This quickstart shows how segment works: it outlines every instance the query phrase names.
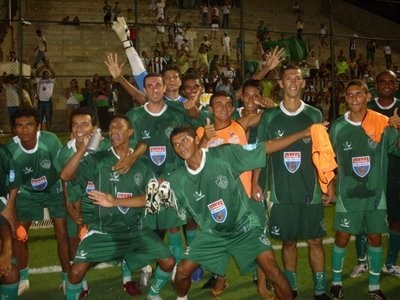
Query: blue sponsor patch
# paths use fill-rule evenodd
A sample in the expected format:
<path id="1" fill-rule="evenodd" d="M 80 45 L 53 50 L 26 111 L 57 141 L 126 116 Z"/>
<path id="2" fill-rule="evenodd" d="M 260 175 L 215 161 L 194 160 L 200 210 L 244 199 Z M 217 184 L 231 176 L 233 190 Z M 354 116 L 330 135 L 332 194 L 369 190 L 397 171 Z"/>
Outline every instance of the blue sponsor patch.
<path id="1" fill-rule="evenodd" d="M 301 152 L 299 151 L 296 151 L 292 152 L 285 152 L 283 153 L 284 157 L 284 164 L 287 170 L 291 173 L 295 173 L 299 168 L 301 164 Z"/>
<path id="2" fill-rule="evenodd" d="M 32 178 L 31 180 L 31 184 L 34 190 L 40 191 L 45 189 L 47 187 L 48 183 L 46 176 L 41 176 L 43 177 L 36 178 Z"/>
<path id="3" fill-rule="evenodd" d="M 360 157 L 353 157 L 352 160 L 352 167 L 357 176 L 361 177 L 365 177 L 369 172 L 371 163 L 370 162 L 370 157 L 368 156 L 364 156 Z"/>
<path id="4" fill-rule="evenodd" d="M 86 192 L 87 192 L 95 190 L 95 186 L 93 182 L 92 181 L 88 181 L 87 183 L 86 190 L 85 188 Z"/>
<path id="5" fill-rule="evenodd" d="M 165 162 L 166 158 L 166 146 L 153 146 L 149 148 L 150 157 L 152 161 L 155 165 L 159 166 Z"/>
<path id="6" fill-rule="evenodd" d="M 226 220 L 227 216 L 227 210 L 225 205 L 222 199 L 220 199 L 216 201 L 207 205 L 211 213 L 211 215 L 214 221 L 218 223 L 222 223 Z"/>

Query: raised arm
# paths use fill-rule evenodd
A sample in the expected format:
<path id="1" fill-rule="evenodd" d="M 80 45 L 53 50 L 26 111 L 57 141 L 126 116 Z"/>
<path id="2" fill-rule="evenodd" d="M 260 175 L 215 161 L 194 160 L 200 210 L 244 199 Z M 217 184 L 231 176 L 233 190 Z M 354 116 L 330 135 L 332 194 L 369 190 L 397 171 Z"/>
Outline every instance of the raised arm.
<path id="1" fill-rule="evenodd" d="M 252 77 L 252 79 L 260 80 L 262 79 L 271 71 L 277 66 L 278 66 L 282 59 L 285 52 L 284 48 L 280 48 L 280 50 L 277 45 L 272 52 L 268 53 L 267 58 L 266 64 L 262 67 L 262 69 L 256 72 Z"/>

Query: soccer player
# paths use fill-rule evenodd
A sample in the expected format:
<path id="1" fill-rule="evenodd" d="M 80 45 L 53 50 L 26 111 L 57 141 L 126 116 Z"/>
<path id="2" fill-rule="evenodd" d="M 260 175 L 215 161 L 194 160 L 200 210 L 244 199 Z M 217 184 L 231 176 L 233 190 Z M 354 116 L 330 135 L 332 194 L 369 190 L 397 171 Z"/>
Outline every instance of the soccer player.
<path id="1" fill-rule="evenodd" d="M 367 103 L 370 99 L 371 95 L 365 82 L 358 80 L 354 80 L 347 83 L 345 98 L 349 110 L 345 115 L 334 122 L 330 132 L 330 137 L 336 154 L 338 165 L 336 196 L 336 209 L 334 221 L 334 227 L 336 234 L 332 257 L 332 278 L 331 295 L 336 299 L 343 299 L 342 274 L 343 262 L 345 255 L 345 250 L 351 235 L 363 233 L 367 234 L 368 240 L 369 281 L 368 288 L 368 293 L 370 297 L 381 300 L 386 298 L 380 289 L 379 281 L 382 257 L 382 239 L 381 234 L 387 232 L 388 228 L 386 217 L 387 211 L 385 194 L 386 190 L 388 162 L 388 153 L 400 155 L 399 146 L 400 146 L 398 129 L 389 126 L 388 117 L 367 109 Z"/>
<path id="2" fill-rule="evenodd" d="M 178 299 L 186 299 L 190 285 L 191 274 L 200 264 L 217 275 L 224 275 L 230 256 L 234 257 L 242 274 L 254 271 L 258 264 L 273 284 L 277 295 L 280 299 L 293 299 L 287 280 L 277 266 L 264 224 L 249 206 L 251 199 L 247 196 L 243 186 L 237 178 L 242 172 L 263 166 L 265 162 L 265 153 L 271 153 L 287 146 L 299 139 L 310 135 L 307 129 L 287 137 L 255 145 L 224 145 L 206 150 L 200 147 L 200 140 L 195 131 L 190 127 L 177 127 L 172 133 L 170 139 L 176 153 L 185 161 L 185 165 L 172 173 L 168 178 L 172 189 L 176 194 L 178 209 L 184 208 L 195 220 L 201 229 L 192 242 L 189 248 L 185 253 L 178 267 L 175 284 L 177 291 Z M 218 280 L 213 288 L 213 295 L 219 295 L 226 286 L 224 280 Z"/>
<path id="3" fill-rule="evenodd" d="M 169 280 L 175 261 L 168 250 L 156 234 L 148 228 L 143 226 L 144 206 L 146 202 L 145 191 L 147 183 L 154 175 L 147 159 L 143 158 L 136 161 L 126 174 L 121 174 L 115 171 L 113 166 L 121 159 L 129 155 L 134 150 L 129 147 L 129 141 L 134 132 L 128 118 L 121 116 L 117 116 L 112 119 L 109 128 L 109 135 L 112 145 L 110 149 L 85 156 L 88 140 L 87 136 L 83 139 L 85 147 L 80 147 L 68 162 L 66 167 L 76 171 L 75 183 L 88 194 L 88 198 L 93 202 L 92 216 L 88 220 L 88 233 L 79 244 L 68 278 L 67 291 L 67 299 L 75 299 L 81 291 L 81 280 L 89 269 L 98 262 L 124 259 L 131 270 L 137 269 L 155 261 L 158 263 L 153 282 L 146 299 L 161 299 L 158 292 Z"/>
<path id="4" fill-rule="evenodd" d="M 271 199 L 272 205 L 270 213 L 269 228 L 271 236 L 282 241 L 282 256 L 284 268 L 284 272 L 290 283 L 293 295 L 297 296 L 297 281 L 296 276 L 298 255 L 297 240 L 307 240 L 310 265 L 313 273 L 314 291 L 315 299 L 329 299 L 325 292 L 326 288 L 326 276 L 325 272 L 324 251 L 321 238 L 325 235 L 324 224 L 324 210 L 322 200 L 322 193 L 318 184 L 316 171 L 311 157 L 312 145 L 310 138 L 304 138 L 291 145 L 287 148 L 271 155 Z M 305 85 L 305 81 L 302 76 L 301 69 L 295 65 L 289 65 L 282 69 L 278 83 L 283 90 L 283 98 L 278 107 L 264 111 L 258 128 L 258 140 L 263 141 L 283 137 L 323 121 L 321 112 L 317 109 L 304 103 L 301 99 L 301 92 Z M 258 172 L 254 172 L 253 185 L 258 184 Z M 261 186 L 261 190 L 266 190 L 267 186 Z"/>
<path id="5" fill-rule="evenodd" d="M 389 225 L 389 240 L 385 264 L 382 268 L 382 272 L 400 277 L 400 268 L 397 264 L 397 260 L 400 248 L 400 184 L 400 158 L 396 156 L 389 154 L 388 172 L 386 194 L 388 219 Z M 394 97 L 397 89 L 397 81 L 396 74 L 390 70 L 386 70 L 376 75 L 376 84 L 378 97 L 368 102 L 368 108 L 378 112 L 389 117 L 389 125 L 399 129 L 400 122 L 400 118 L 398 114 L 400 107 L 400 100 Z M 358 264 L 353 270 L 350 275 L 352 277 L 358 277 L 368 269 L 366 250 L 367 239 L 365 235 L 356 235 L 356 245 L 358 260 Z"/>
<path id="6" fill-rule="evenodd" d="M 7 145 L 16 163 L 18 171 L 22 173 L 22 181 L 16 203 L 17 219 L 25 229 L 27 233 L 33 221 L 38 220 L 43 220 L 44 208 L 48 208 L 54 227 L 57 243 L 58 255 L 62 270 L 61 276 L 64 284 L 66 279 L 69 268 L 67 232 L 66 227 L 66 210 L 60 180 L 56 168 L 56 160 L 57 153 L 61 148 L 62 144 L 55 134 L 45 131 L 41 131 L 37 111 L 29 107 L 21 107 L 16 110 L 11 119 L 12 128 L 14 132 L 15 136 Z M 29 289 L 28 266 L 28 242 L 15 241 L 15 249 L 20 275 L 19 295 Z"/>

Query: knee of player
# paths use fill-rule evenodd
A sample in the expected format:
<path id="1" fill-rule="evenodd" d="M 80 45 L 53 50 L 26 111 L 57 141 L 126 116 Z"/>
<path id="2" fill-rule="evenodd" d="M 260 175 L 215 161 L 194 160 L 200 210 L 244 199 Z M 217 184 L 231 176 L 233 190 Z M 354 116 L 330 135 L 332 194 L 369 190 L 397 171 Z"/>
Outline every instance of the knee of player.
<path id="1" fill-rule="evenodd" d="M 157 261 L 162 271 L 163 270 L 165 272 L 172 272 L 172 271 L 174 267 L 176 262 L 174 257 L 172 256 L 170 256 L 170 257 L 158 260 Z"/>
<path id="2" fill-rule="evenodd" d="M 191 274 L 197 269 L 198 265 L 194 265 L 193 263 L 188 264 L 187 261 L 183 260 L 182 260 L 177 267 L 176 279 L 177 278 L 184 279 L 191 278 Z"/>
<path id="3" fill-rule="evenodd" d="M 10 271 L 5 275 L 1 276 L 1 283 L 4 284 L 13 284 L 19 282 L 20 277 L 18 268 L 14 265 L 12 264 Z"/>
<path id="4" fill-rule="evenodd" d="M 309 246 L 310 247 L 317 248 L 321 248 L 323 247 L 322 240 L 323 239 L 318 238 L 316 239 L 311 239 L 307 240 L 307 242 Z"/>
<path id="5" fill-rule="evenodd" d="M 83 267 L 83 264 L 74 264 L 76 263 L 72 264 L 68 273 L 68 279 L 71 284 L 76 284 L 80 282 L 85 275 L 86 273 L 86 268 Z"/>

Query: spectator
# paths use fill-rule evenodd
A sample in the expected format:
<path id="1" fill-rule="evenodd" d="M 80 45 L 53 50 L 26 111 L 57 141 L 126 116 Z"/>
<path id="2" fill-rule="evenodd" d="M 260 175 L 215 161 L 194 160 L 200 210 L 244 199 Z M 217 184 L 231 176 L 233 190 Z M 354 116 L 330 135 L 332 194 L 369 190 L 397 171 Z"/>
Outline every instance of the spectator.
<path id="1" fill-rule="evenodd" d="M 13 62 L 17 62 L 19 61 L 16 55 L 16 52 L 14 51 L 10 51 L 9 55 L 10 55 L 9 61 Z"/>
<path id="2" fill-rule="evenodd" d="M 328 45 L 327 40 L 327 28 L 325 24 L 321 23 L 320 26 L 320 36 L 319 34 L 320 44 L 321 48 L 322 48 Z"/>
<path id="3" fill-rule="evenodd" d="M 351 59 L 355 59 L 357 58 L 356 49 L 357 51 L 356 38 L 359 37 L 355 34 L 351 37 L 349 45 L 349 58 Z"/>
<path id="4" fill-rule="evenodd" d="M 225 67 L 222 68 L 220 76 L 223 78 L 227 78 L 230 83 L 232 84 L 233 81 L 236 76 L 236 72 L 234 68 L 231 64 L 230 62 L 227 62 L 225 66 Z"/>
<path id="5" fill-rule="evenodd" d="M 121 9 L 119 5 L 119 3 L 120 2 L 116 1 L 114 7 L 112 8 L 113 18 L 114 21 L 117 21 L 117 18 L 121 16 Z"/>
<path id="6" fill-rule="evenodd" d="M 104 1 L 103 12 L 103 21 L 105 26 L 105 30 L 111 30 L 111 25 L 112 9 L 111 4 L 110 6 L 108 0 L 106 0 Z"/>
<path id="7" fill-rule="evenodd" d="M 84 99 L 80 104 L 82 107 L 85 106 L 90 108 L 95 111 L 96 107 L 94 102 L 93 93 L 93 84 L 91 80 L 90 79 L 86 79 L 84 83 L 84 85 L 85 87 L 81 89 L 82 94 Z"/>
<path id="8" fill-rule="evenodd" d="M 149 72 L 154 73 L 162 73 L 162 71 L 165 65 L 167 65 L 167 62 L 164 57 L 161 56 L 160 51 L 156 50 L 155 49 L 153 58 L 150 59 L 148 66 Z"/>
<path id="9" fill-rule="evenodd" d="M 307 62 L 310 68 L 310 77 L 315 80 L 318 76 L 319 66 L 319 56 L 315 50 L 312 50 L 307 58 Z"/>
<path id="10" fill-rule="evenodd" d="M 302 9 L 301 9 L 299 4 L 298 1 L 294 1 L 292 8 L 292 13 L 298 15 L 302 13 Z"/>
<path id="11" fill-rule="evenodd" d="M 214 5 L 212 9 L 211 10 L 211 32 L 210 37 L 212 38 L 213 36 L 215 40 L 216 39 L 220 21 L 219 20 L 219 11 L 218 7 Z"/>
<path id="12" fill-rule="evenodd" d="M 80 106 L 80 104 L 84 99 L 83 95 L 79 87 L 78 83 L 76 79 L 71 79 L 69 87 L 65 90 L 66 106 L 67 127 L 70 131 L 70 120 L 72 112 L 72 111 Z"/>
<path id="13" fill-rule="evenodd" d="M 38 103 L 38 111 L 39 121 L 41 124 L 41 130 L 51 131 L 52 120 L 52 116 L 53 104 L 52 99 L 55 81 L 55 73 L 50 64 L 48 59 L 47 63 L 43 65 L 36 70 L 36 80 Z"/>
<path id="14" fill-rule="evenodd" d="M 242 40 L 240 35 L 238 35 L 236 39 L 236 54 L 237 62 L 241 61 L 242 53 Z"/>
<path id="15" fill-rule="evenodd" d="M 391 68 L 392 64 L 392 50 L 389 41 L 386 41 L 386 45 L 383 48 L 384 56 L 386 64 L 386 68 L 389 69 Z"/>
<path id="16" fill-rule="evenodd" d="M 374 41 L 372 40 L 368 40 L 366 48 L 367 54 L 367 64 L 373 66 L 374 64 L 376 48 L 376 45 Z"/>
<path id="17" fill-rule="evenodd" d="M 11 117 L 17 109 L 19 107 L 20 103 L 18 91 L 18 79 L 15 75 L 11 74 L 7 75 L 3 75 L 1 84 L 0 89 L 4 89 L 5 93 L 7 109 L 9 116 L 9 117 L 11 121 Z"/>
<path id="18" fill-rule="evenodd" d="M 36 29 L 37 41 L 38 45 L 37 46 L 34 50 L 34 52 L 37 52 L 35 60 L 32 67 L 35 68 L 37 68 L 38 64 L 42 61 L 45 65 L 47 60 L 45 54 L 47 50 L 47 42 L 40 29 L 38 29 L 37 31 Z"/>
<path id="19" fill-rule="evenodd" d="M 110 86 L 105 77 L 100 77 L 97 86 L 94 87 L 94 95 L 95 103 L 98 114 L 99 123 L 100 127 L 103 132 L 107 132 L 109 124 L 109 116 L 108 112 L 110 99 Z"/>
<path id="20" fill-rule="evenodd" d="M 222 64 L 227 63 L 230 61 L 230 54 L 231 50 L 230 39 L 227 32 L 224 32 L 223 36 L 221 38 L 221 44 L 223 48 L 222 63 Z"/>
<path id="21" fill-rule="evenodd" d="M 304 21 L 301 17 L 300 14 L 297 18 L 296 23 L 297 34 L 297 38 L 300 40 L 302 40 L 302 36 L 304 25 Z"/>
<path id="22" fill-rule="evenodd" d="M 264 22 L 264 20 L 260 20 L 259 24 L 256 30 L 256 35 L 259 42 L 263 42 L 266 38 L 266 34 L 269 32 Z"/>
<path id="23" fill-rule="evenodd" d="M 365 58 L 362 53 L 360 53 L 356 61 L 357 67 L 357 78 L 362 79 L 365 71 L 366 71 L 368 66 Z"/>
<path id="24" fill-rule="evenodd" d="M 221 12 L 222 10 L 222 18 L 223 16 L 222 23 L 222 28 L 228 28 L 229 26 L 230 9 L 231 7 L 226 0 L 225 3 L 222 7 Z"/>
<path id="25" fill-rule="evenodd" d="M 203 26 L 206 26 L 208 23 L 209 14 L 209 10 L 208 6 L 207 1 L 202 1 L 201 6 L 200 4 L 201 17 L 201 21 Z"/>
<path id="26" fill-rule="evenodd" d="M 203 36 L 203 40 L 201 41 L 200 46 L 204 45 L 205 47 L 206 45 L 206 50 L 208 54 L 212 49 L 212 44 L 210 40 L 209 41 L 208 36 L 207 34 Z"/>
<path id="27" fill-rule="evenodd" d="M 158 0 L 156 4 L 157 18 L 157 19 L 160 18 L 164 19 L 165 17 L 165 1 L 163 0 Z"/>

